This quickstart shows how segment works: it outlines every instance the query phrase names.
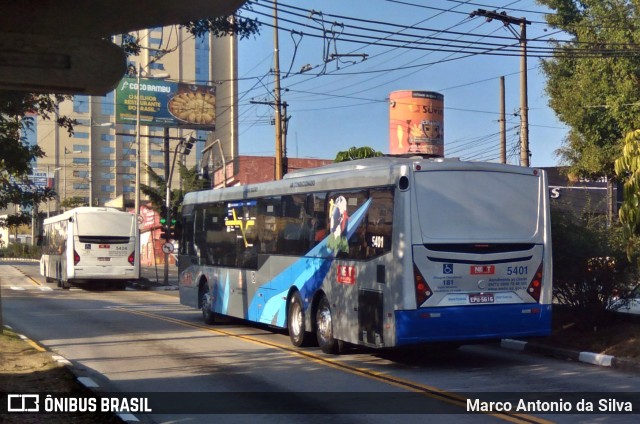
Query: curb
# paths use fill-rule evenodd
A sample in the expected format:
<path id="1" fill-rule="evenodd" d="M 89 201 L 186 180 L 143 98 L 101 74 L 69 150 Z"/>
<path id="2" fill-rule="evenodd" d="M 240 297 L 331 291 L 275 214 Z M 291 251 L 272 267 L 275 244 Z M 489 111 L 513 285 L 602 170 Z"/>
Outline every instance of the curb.
<path id="1" fill-rule="evenodd" d="M 48 354 L 59 366 L 64 367 L 75 377 L 77 382 L 88 390 L 99 396 L 100 394 L 97 390 L 100 386 L 89 377 L 80 376 L 71 362 L 62 356 L 56 354 L 52 351 L 42 346 L 36 342 L 21 334 L 16 332 L 10 325 L 4 325 L 4 327 L 16 335 L 33 348 L 41 352 Z M 116 417 L 123 423 L 131 423 L 140 422 L 137 416 L 133 414 L 120 412 L 111 412 Z"/>
<path id="2" fill-rule="evenodd" d="M 544 355 L 560 359 L 568 360 L 585 363 L 593 365 L 640 373 L 640 361 L 627 358 L 619 358 L 611 355 L 601 354 L 590 352 L 584 352 L 561 348 L 556 348 L 534 342 L 529 342 L 513 339 L 502 339 L 500 343 L 500 347 L 512 350 Z"/>
<path id="3" fill-rule="evenodd" d="M 160 285 L 152 284 L 150 285 L 142 283 L 133 283 L 128 286 L 139 291 L 178 291 L 178 287 L 174 285 Z"/>
<path id="4" fill-rule="evenodd" d="M 1 259 L 0 257 L 0 262 L 13 262 L 17 261 L 22 262 L 35 262 L 39 263 L 40 261 L 40 259 L 27 258 L 12 258 L 2 257 Z"/>
<path id="5" fill-rule="evenodd" d="M 178 286 L 170 281 L 168 285 L 155 283 L 143 277 L 139 280 L 130 284 L 129 286 L 137 290 L 144 291 L 178 291 Z"/>

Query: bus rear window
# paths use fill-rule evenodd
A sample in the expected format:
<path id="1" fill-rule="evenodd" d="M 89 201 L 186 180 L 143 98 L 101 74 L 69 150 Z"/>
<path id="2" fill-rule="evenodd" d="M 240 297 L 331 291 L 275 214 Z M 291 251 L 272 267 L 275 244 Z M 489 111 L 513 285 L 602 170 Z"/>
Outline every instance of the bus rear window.
<path id="1" fill-rule="evenodd" d="M 84 236 L 99 236 L 130 237 L 134 232 L 134 219 L 132 214 L 130 218 L 121 213 L 114 214 L 110 213 L 103 213 L 98 215 L 94 214 L 83 214 L 79 213 L 76 217 L 76 222 L 78 233 Z"/>
<path id="2" fill-rule="evenodd" d="M 458 242 L 462 240 L 470 242 L 492 240 L 500 242 L 530 240 L 538 235 L 540 221 L 542 180 L 537 176 L 512 173 L 484 172 L 469 171 L 465 172 L 430 171 L 415 173 L 416 183 L 415 198 L 424 243 Z"/>

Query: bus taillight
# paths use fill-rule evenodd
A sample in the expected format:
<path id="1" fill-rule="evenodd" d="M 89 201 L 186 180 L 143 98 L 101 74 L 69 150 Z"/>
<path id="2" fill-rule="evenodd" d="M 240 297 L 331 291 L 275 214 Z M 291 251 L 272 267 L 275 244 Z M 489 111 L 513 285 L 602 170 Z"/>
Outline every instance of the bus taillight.
<path id="1" fill-rule="evenodd" d="M 135 251 L 131 253 L 128 258 L 128 262 L 132 265 L 134 265 L 135 261 Z"/>
<path id="2" fill-rule="evenodd" d="M 74 250 L 74 265 L 77 265 L 80 261 L 80 257 L 78 253 Z"/>
<path id="3" fill-rule="evenodd" d="M 538 303 L 541 295 L 542 281 L 543 273 L 542 271 L 543 267 L 542 263 L 541 263 L 533 278 L 528 286 L 527 291 Z"/>
<path id="4" fill-rule="evenodd" d="M 414 264 L 414 277 L 416 296 L 417 307 L 419 307 L 431 297 L 433 293 L 430 288 L 426 281 L 416 266 Z"/>

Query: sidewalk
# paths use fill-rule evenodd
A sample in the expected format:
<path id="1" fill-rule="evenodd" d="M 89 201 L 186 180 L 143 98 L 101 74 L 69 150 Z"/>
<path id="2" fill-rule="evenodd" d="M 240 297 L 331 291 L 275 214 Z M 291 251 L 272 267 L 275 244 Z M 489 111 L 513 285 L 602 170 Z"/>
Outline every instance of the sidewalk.
<path id="1" fill-rule="evenodd" d="M 502 348 L 553 357 L 559 359 L 571 361 L 581 362 L 598 366 L 607 367 L 631 372 L 640 373 L 640 361 L 631 358 L 617 357 L 610 355 L 596 353 L 555 347 L 536 341 L 526 341 L 511 339 L 502 339 L 500 345 Z"/>
<path id="2" fill-rule="evenodd" d="M 141 279 L 137 282 L 132 284 L 133 287 L 142 290 L 178 290 L 178 267 L 174 265 L 169 265 L 169 269 L 168 278 L 166 283 L 164 277 L 164 264 L 160 264 L 155 266 L 141 266 Z"/>

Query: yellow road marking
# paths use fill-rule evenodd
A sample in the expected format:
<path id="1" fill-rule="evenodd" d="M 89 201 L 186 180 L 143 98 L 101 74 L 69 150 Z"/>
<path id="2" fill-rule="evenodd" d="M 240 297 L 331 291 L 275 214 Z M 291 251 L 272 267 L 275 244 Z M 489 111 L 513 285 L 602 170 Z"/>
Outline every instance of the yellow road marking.
<path id="1" fill-rule="evenodd" d="M 46 349 L 41 346 L 32 340 L 27 337 L 23 335 L 18 334 L 18 335 L 22 340 L 35 349 L 41 352 L 46 352 Z"/>
<path id="2" fill-rule="evenodd" d="M 300 350 L 294 347 L 256 338 L 257 337 L 239 334 L 217 328 L 208 327 L 201 324 L 196 324 L 173 318 L 163 316 L 152 313 L 120 307 L 115 307 L 111 309 L 169 322 L 183 326 L 206 331 L 246 341 L 251 343 L 278 349 L 297 356 L 303 357 L 319 364 L 360 376 L 376 380 L 400 388 L 418 393 L 463 408 L 466 412 L 466 404 L 467 398 L 446 391 L 433 386 L 426 385 L 368 369 L 354 366 L 306 351 Z M 551 424 L 554 422 L 526 414 L 508 413 L 484 413 L 509 422 L 522 424 L 523 423 Z"/>
<path id="3" fill-rule="evenodd" d="M 34 283 L 39 286 L 41 286 L 41 283 L 25 273 L 14 265 L 10 265 L 14 268 L 19 272 L 29 279 Z"/>

